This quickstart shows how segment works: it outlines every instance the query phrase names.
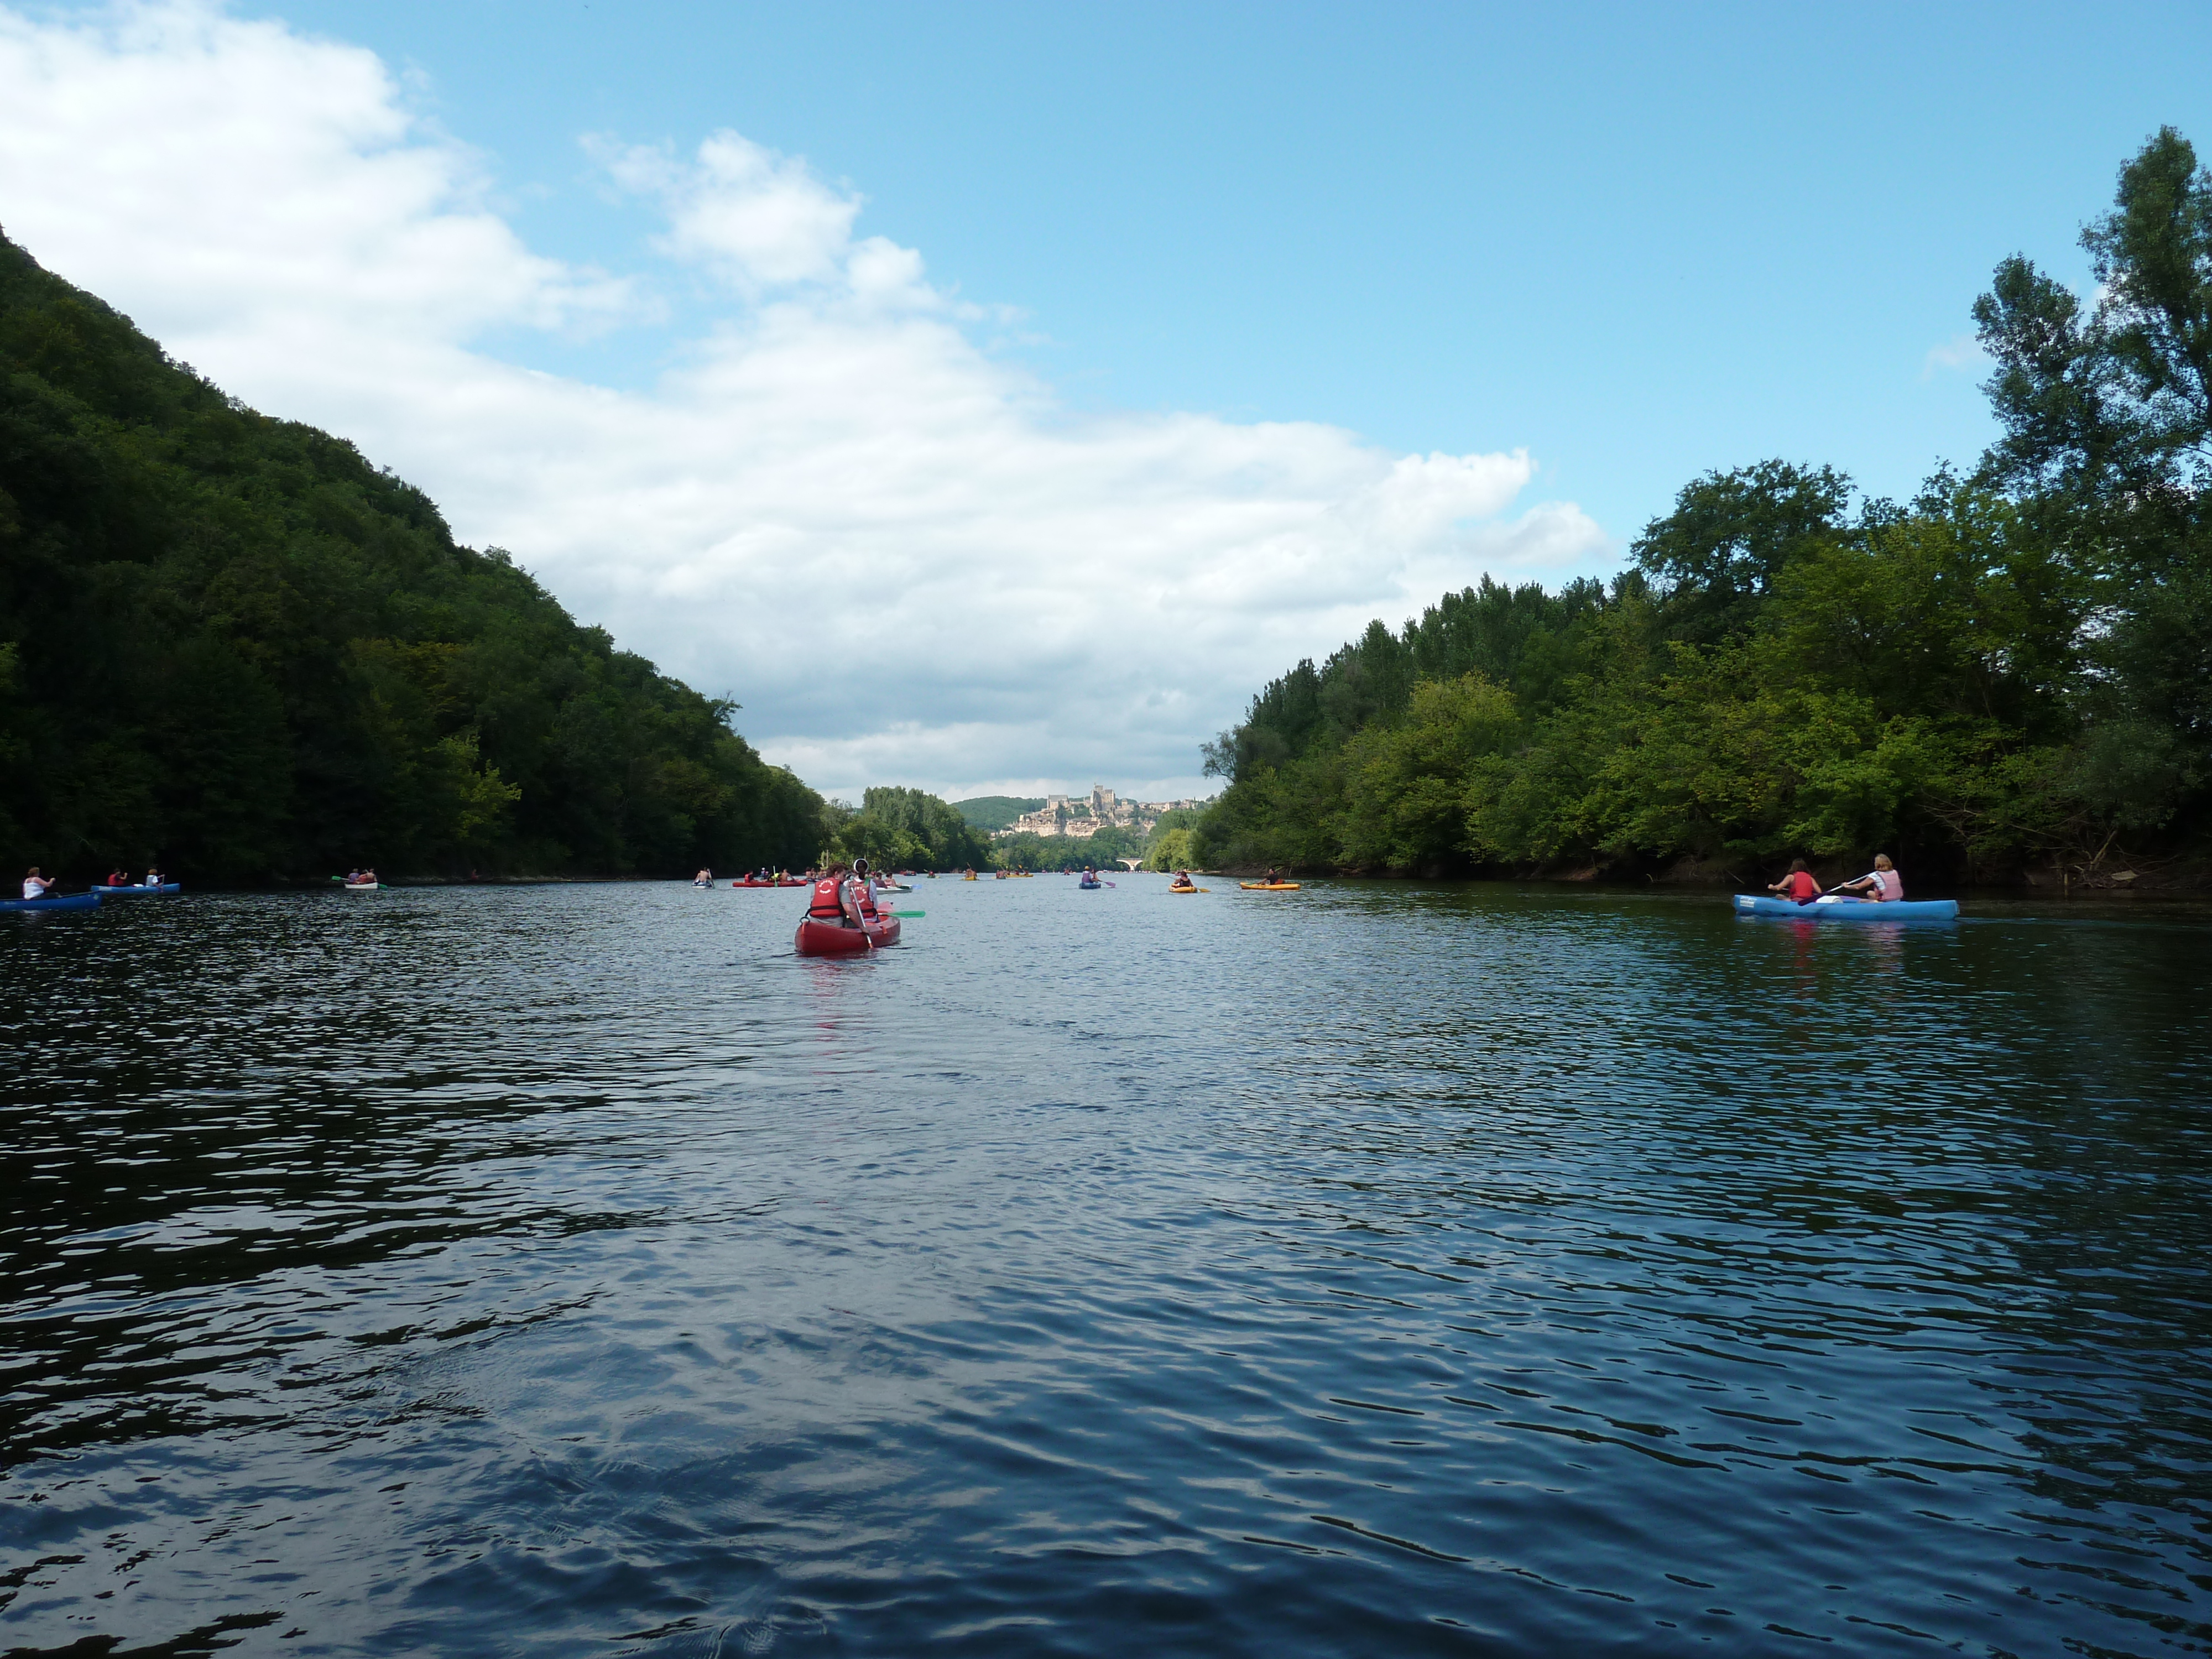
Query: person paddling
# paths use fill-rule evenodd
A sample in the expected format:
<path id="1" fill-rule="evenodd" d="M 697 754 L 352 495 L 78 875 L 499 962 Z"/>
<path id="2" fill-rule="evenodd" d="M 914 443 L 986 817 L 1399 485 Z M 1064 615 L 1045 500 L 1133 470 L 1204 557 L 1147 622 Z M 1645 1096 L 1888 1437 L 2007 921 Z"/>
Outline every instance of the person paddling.
<path id="1" fill-rule="evenodd" d="M 1793 860 L 1790 872 L 1782 881 L 1769 885 L 1768 890 L 1801 905 L 1811 904 L 1820 894 L 1819 881 L 1810 874 L 1802 858 Z"/>
<path id="2" fill-rule="evenodd" d="M 56 879 L 43 878 L 39 866 L 32 866 L 28 870 L 23 882 L 21 896 L 25 901 L 36 900 L 48 896 L 50 891 L 57 884 Z"/>
<path id="3" fill-rule="evenodd" d="M 1188 870 L 1177 870 L 1170 884 L 1173 890 L 1194 890 L 1194 884 Z"/>
<path id="4" fill-rule="evenodd" d="M 858 906 L 852 901 L 845 878 L 848 868 L 843 863 L 832 863 L 813 886 L 806 915 L 809 921 L 830 926 L 860 927 Z"/>
<path id="5" fill-rule="evenodd" d="M 1876 854 L 1874 870 L 1865 876 L 1842 884 L 1838 890 L 1864 902 L 1900 902 L 1905 896 L 1902 878 L 1887 854 Z"/>

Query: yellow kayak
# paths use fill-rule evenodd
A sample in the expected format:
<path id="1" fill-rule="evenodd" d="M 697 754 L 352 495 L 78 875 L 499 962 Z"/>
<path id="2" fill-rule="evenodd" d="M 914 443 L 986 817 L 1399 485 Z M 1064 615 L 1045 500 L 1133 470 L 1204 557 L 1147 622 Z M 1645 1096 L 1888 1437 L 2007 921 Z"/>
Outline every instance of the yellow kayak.
<path id="1" fill-rule="evenodd" d="M 1211 890 L 1194 886 L 1189 887 L 1179 887 L 1171 884 L 1167 890 L 1172 894 L 1192 894 L 1204 892 Z"/>
<path id="2" fill-rule="evenodd" d="M 1262 890 L 1270 891 L 1300 890 L 1300 883 L 1278 883 L 1274 884 L 1244 882 L 1239 882 L 1239 887 L 1246 890 Z"/>

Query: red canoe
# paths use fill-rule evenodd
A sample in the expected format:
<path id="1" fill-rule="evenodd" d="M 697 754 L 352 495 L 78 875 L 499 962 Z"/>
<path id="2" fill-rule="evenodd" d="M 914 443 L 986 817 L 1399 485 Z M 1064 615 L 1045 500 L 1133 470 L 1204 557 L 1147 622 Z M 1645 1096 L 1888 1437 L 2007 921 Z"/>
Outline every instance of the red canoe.
<path id="1" fill-rule="evenodd" d="M 806 918 L 801 920 L 794 937 L 794 950 L 801 956 L 842 955 L 865 952 L 871 949 L 896 945 L 902 927 L 896 916 L 887 915 L 860 929 Z"/>

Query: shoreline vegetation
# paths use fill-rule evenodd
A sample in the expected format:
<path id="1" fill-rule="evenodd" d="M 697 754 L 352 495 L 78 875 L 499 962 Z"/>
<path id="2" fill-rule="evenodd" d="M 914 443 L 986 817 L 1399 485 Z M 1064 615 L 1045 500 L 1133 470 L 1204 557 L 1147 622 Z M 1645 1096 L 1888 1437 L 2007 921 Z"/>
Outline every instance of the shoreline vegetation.
<path id="1" fill-rule="evenodd" d="M 258 415 L 166 355 L 128 320 L 0 237 L 0 761 L 12 781 L 0 801 L 0 855 L 83 879 L 154 861 L 197 884 L 318 881 L 365 860 L 398 876 L 627 874 L 811 862 L 833 829 L 822 798 L 786 769 L 767 764 L 732 727 L 733 703 L 703 696 L 571 617 L 504 551 L 459 546 L 431 500 L 327 433 Z"/>
<path id="2" fill-rule="evenodd" d="M 1206 769 L 1227 786 L 1192 834 L 1191 863 L 1223 870 L 1747 884 L 1805 855 L 1817 871 L 1858 874 L 1878 849 L 1893 853 L 1919 890 L 2008 885 L 2105 894 L 2212 886 L 2205 810 L 2212 792 L 2212 177 L 2179 133 L 2164 128 L 2122 167 L 2115 206 L 2082 232 L 2099 287 L 2085 300 L 2014 255 L 1972 311 L 1994 370 L 1986 386 L 2003 435 L 1969 472 L 1941 466 L 1909 503 L 1861 498 L 1833 468 L 1773 460 L 1700 477 L 1632 544 L 1632 565 L 1608 582 L 1477 586 L 1447 596 L 1395 633 L 1379 619 L 1319 665 L 1304 660 L 1255 696 L 1243 720 L 1206 748 Z"/>
<path id="3" fill-rule="evenodd" d="M 364 859 L 403 881 L 625 879 L 866 858 L 884 869 L 1040 868 L 1135 858 L 1150 869 L 1747 885 L 1803 855 L 1826 883 L 1891 851 L 1918 890 L 2010 885 L 2112 894 L 2212 887 L 2212 174 L 2169 127 L 2123 167 L 2114 208 L 2082 231 L 2098 284 L 2085 300 L 2015 255 L 1972 307 L 2002 438 L 1968 472 L 1942 465 L 1908 503 L 1864 498 L 1832 467 L 1771 459 L 1698 477 L 1631 544 L 1632 564 L 1608 581 L 1475 585 L 1276 678 L 1204 753 L 1224 787 L 1209 805 L 1070 847 L 1035 836 L 992 836 L 1038 802 L 871 787 L 859 807 L 825 799 L 737 733 L 734 702 L 705 697 L 568 615 L 506 551 L 460 547 L 429 498 L 327 433 L 252 411 L 0 235 L 0 856 L 80 879 L 153 863 L 198 885 L 314 884 Z"/>

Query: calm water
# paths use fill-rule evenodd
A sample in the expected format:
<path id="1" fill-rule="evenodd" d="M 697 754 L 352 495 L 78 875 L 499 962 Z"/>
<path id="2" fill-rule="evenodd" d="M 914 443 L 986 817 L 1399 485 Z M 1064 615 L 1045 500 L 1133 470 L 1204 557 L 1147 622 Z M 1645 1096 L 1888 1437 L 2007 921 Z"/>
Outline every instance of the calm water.
<path id="1" fill-rule="evenodd" d="M 2207 913 L 1989 903 L 1962 924 L 1851 929 L 1735 920 L 1718 897 L 1375 885 L 1172 899 L 1144 876 L 1086 895 L 1066 880 L 919 884 L 903 947 L 856 963 L 789 955 L 799 894 L 628 886 L 180 899 L 0 923 L 0 1652 L 541 1655 L 1303 1655 L 1774 1652 L 2163 1655 L 2212 1649 L 2212 1030 Z"/>

